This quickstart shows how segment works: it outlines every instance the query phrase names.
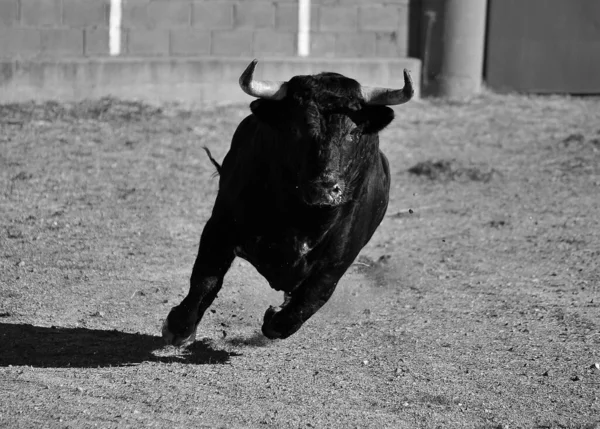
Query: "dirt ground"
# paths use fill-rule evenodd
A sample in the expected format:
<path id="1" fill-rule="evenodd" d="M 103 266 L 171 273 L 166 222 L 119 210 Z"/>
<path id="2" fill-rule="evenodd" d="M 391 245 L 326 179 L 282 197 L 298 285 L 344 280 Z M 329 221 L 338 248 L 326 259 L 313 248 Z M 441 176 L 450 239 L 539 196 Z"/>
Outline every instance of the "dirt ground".
<path id="1" fill-rule="evenodd" d="M 392 190 L 389 211 L 378 231 L 340 283 L 330 302 L 293 337 L 280 341 L 267 341 L 260 333 L 261 317 L 268 306 L 282 301 L 248 263 L 238 259 L 226 277 L 224 289 L 199 328 L 198 341 L 187 349 L 163 348 L 159 331 L 164 316 L 185 294 L 200 234 L 216 196 L 217 180 L 201 145 L 207 145 L 218 160 L 223 158 L 236 125 L 248 112 L 247 105 L 186 110 L 174 105 L 155 107 L 109 99 L 75 104 L 39 103 L 0 106 L 0 427 L 5 428 L 262 428 L 600 428 L 600 98 L 499 96 L 486 94 L 467 101 L 422 100 L 396 108 L 397 118 L 381 135 L 381 146 L 392 166 Z"/>

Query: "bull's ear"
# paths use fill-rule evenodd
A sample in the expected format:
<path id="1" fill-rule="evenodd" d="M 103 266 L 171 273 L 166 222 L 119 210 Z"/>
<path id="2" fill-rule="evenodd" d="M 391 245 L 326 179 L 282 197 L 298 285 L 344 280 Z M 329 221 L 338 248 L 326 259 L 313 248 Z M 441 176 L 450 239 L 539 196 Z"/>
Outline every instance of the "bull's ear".
<path id="1" fill-rule="evenodd" d="M 258 117 L 258 119 L 264 122 L 272 124 L 280 122 L 283 118 L 283 107 L 279 101 L 266 100 L 262 99 L 258 99 L 251 102 L 250 107 L 253 114 Z"/>
<path id="2" fill-rule="evenodd" d="M 394 117 L 394 111 L 390 108 L 386 106 L 364 106 L 360 112 L 360 121 L 363 125 L 363 129 L 366 134 L 373 134 L 380 131 L 390 124 Z"/>

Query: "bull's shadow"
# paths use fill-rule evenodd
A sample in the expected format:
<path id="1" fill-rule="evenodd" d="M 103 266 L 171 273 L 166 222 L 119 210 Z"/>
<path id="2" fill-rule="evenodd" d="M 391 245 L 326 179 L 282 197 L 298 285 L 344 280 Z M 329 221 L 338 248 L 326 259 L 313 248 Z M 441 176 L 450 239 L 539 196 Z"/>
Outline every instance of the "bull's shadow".
<path id="1" fill-rule="evenodd" d="M 39 367 L 95 367 L 126 366 L 148 361 L 172 363 L 176 362 L 192 364 L 223 364 L 228 362 L 231 356 L 236 356 L 236 353 L 214 349 L 209 343 L 200 341 L 194 343 L 186 349 L 176 353 L 159 353 L 163 346 L 162 338 L 154 336 L 120 332 L 115 330 L 109 331 L 83 328 L 39 327 L 27 324 L 18 324 L 0 323 L 0 367 L 25 365 Z"/>

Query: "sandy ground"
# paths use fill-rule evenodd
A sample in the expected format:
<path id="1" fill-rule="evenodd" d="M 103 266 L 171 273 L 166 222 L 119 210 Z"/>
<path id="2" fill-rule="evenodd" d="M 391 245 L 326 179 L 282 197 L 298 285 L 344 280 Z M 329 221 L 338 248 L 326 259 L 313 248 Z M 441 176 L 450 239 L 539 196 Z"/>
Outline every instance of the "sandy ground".
<path id="1" fill-rule="evenodd" d="M 187 349 L 163 348 L 158 332 L 164 316 L 185 295 L 200 233 L 216 195 L 217 181 L 201 146 L 208 145 L 217 159 L 222 160 L 236 125 L 249 112 L 246 105 L 188 111 L 171 105 L 154 107 L 108 99 L 75 104 L 44 103 L 0 106 L 0 428 L 276 427 L 287 428 L 600 428 L 600 99 L 485 95 L 463 102 L 424 100 L 397 107 L 397 119 L 381 135 L 381 147 L 391 161 L 393 186 L 388 213 L 379 230 L 340 283 L 331 301 L 291 339 L 269 342 L 259 332 L 264 309 L 282 300 L 246 261 L 237 260 L 226 278 L 224 289 L 199 328 L 198 341 Z"/>

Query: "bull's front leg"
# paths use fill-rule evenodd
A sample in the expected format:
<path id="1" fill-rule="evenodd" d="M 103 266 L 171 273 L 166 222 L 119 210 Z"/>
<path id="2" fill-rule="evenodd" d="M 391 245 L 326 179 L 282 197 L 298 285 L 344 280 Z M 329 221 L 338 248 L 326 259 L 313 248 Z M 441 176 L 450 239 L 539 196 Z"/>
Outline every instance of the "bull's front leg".
<path id="1" fill-rule="evenodd" d="M 221 222 L 216 221 L 211 217 L 204 228 L 200 242 L 199 249 L 190 280 L 190 286 L 188 294 L 178 306 L 172 308 L 163 324 L 162 331 L 163 338 L 166 343 L 177 346 L 189 344 L 194 341 L 197 327 L 205 312 L 215 299 L 222 286 L 224 277 L 234 258 L 233 246 L 229 237 L 230 230 Z"/>
<path id="2" fill-rule="evenodd" d="M 291 292 L 286 292 L 284 302 L 281 306 L 277 307 L 272 306 L 265 312 L 262 329 L 263 334 L 270 339 L 283 339 L 292 335 L 313 315 L 327 302 L 333 293 L 339 280 L 346 270 L 338 270 L 333 272 L 315 274 L 302 283 L 297 289 Z"/>

